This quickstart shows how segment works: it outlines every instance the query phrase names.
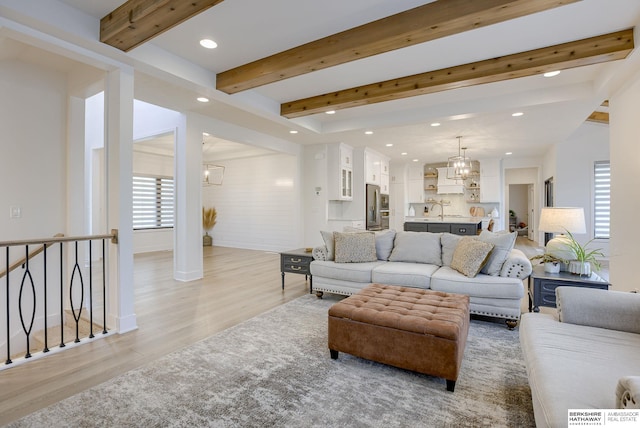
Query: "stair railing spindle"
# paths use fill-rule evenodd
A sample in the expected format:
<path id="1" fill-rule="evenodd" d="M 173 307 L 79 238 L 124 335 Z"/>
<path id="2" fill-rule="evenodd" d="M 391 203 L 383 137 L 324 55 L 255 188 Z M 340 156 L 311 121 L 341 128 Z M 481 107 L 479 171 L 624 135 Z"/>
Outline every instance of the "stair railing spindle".
<path id="1" fill-rule="evenodd" d="M 10 349 L 10 298 L 10 289 L 9 270 L 10 266 L 9 247 L 6 247 L 6 310 L 6 334 L 7 354 L 7 358 L 5 362 L 7 365 L 12 363 Z"/>
<path id="2" fill-rule="evenodd" d="M 64 300 L 63 293 L 64 293 L 63 262 L 63 244 L 64 243 L 60 242 L 60 297 L 60 338 L 60 343 L 59 347 L 62 348 L 66 346 L 64 342 L 64 306 L 63 308 Z"/>
<path id="3" fill-rule="evenodd" d="M 103 237 L 102 242 L 102 264 L 103 300 L 103 334 L 107 334 L 106 324 L 107 316 L 107 310 L 106 289 L 106 266 L 105 261 L 106 257 L 105 250 L 106 245 L 105 244 L 105 240 Z"/>
<path id="4" fill-rule="evenodd" d="M 92 242 L 93 241 L 89 240 L 89 295 L 89 299 L 90 333 L 89 337 L 92 338 L 94 337 L 93 330 L 93 295 L 92 286 L 93 272 L 92 265 L 93 267 L 92 250 Z"/>
<path id="5" fill-rule="evenodd" d="M 49 352 L 48 344 L 48 340 L 47 303 L 48 299 L 47 298 L 47 245 L 44 245 L 43 250 L 43 263 L 44 261 L 43 272 L 44 276 L 43 281 L 43 285 L 44 297 L 43 301 L 44 317 L 44 347 L 43 352 Z"/>

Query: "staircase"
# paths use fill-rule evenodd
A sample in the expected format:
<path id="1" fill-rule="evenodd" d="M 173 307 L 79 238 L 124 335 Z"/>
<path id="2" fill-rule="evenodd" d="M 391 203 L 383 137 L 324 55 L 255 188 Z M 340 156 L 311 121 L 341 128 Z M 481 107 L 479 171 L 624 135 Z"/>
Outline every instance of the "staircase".
<path id="1" fill-rule="evenodd" d="M 76 323 L 73 314 L 71 310 L 65 310 L 64 321 L 64 325 L 62 330 L 59 325 L 47 328 L 47 345 L 49 350 L 60 347 L 61 341 L 63 338 L 65 346 L 76 342 Z M 87 311 L 83 309 L 83 313 L 78 322 L 78 332 L 77 336 L 81 341 L 90 338 L 91 332 L 95 336 L 103 336 L 103 326 L 98 324 L 94 320 L 92 332 L 90 321 L 83 316 Z M 42 353 L 45 348 L 45 332 L 42 330 L 31 335 L 29 354 L 32 356 Z M 20 352 L 12 354 L 11 358 L 14 363 L 23 359 L 27 354 L 24 350 Z"/>
<path id="2" fill-rule="evenodd" d="M 4 310 L 4 326 L 0 332 L 0 346 L 3 350 L 2 360 L 6 363 L 0 365 L 0 370 L 47 355 L 50 351 L 55 352 L 105 336 L 103 321 L 106 317 L 107 284 L 106 279 L 107 241 L 117 245 L 117 231 L 113 230 L 112 234 L 74 237 L 64 237 L 59 234 L 50 238 L 0 242 L 0 250 L 6 261 L 3 266 L 0 261 L 0 278 L 3 282 L 4 294 L 0 293 L 0 305 Z M 74 314 L 70 309 L 60 313 L 62 305 L 82 308 L 78 322 L 74 319 Z M 31 329 L 40 328 L 40 333 Z M 44 327 L 52 324 L 45 332 Z M 93 320 L 88 319 L 92 312 Z"/>

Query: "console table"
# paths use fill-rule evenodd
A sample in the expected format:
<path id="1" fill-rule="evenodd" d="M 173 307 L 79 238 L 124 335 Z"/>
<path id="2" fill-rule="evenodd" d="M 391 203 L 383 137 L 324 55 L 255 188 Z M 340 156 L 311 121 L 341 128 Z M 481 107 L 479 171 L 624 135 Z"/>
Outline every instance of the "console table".
<path id="1" fill-rule="evenodd" d="M 310 272 L 310 264 L 313 259 L 311 252 L 306 252 L 304 248 L 302 248 L 281 252 L 281 265 L 282 287 L 284 291 L 285 279 L 285 272 L 291 273 L 304 274 L 306 279 L 309 278 L 310 289 L 310 293 L 312 293 L 312 276 Z"/>
<path id="2" fill-rule="evenodd" d="M 529 278 L 528 282 L 529 312 L 539 312 L 539 306 L 551 307 L 556 308 L 556 300 L 555 289 L 560 286 L 567 286 L 591 288 L 608 290 L 610 284 L 595 273 L 592 273 L 589 277 L 573 274 L 568 272 L 550 273 L 545 272 L 543 266 L 535 266 Z"/>

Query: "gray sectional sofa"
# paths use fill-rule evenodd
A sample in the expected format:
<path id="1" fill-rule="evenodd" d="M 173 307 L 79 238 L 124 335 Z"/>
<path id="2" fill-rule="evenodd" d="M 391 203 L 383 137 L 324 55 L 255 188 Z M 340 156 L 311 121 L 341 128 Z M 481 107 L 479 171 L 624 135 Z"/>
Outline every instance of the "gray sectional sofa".
<path id="1" fill-rule="evenodd" d="M 523 316 L 520 327 L 520 339 L 531 391 L 536 424 L 538 428 L 567 426 L 569 409 L 593 409 L 640 408 L 640 294 L 573 287 L 557 287 L 556 292 L 558 314 L 538 313 L 528 313 Z"/>
<path id="2" fill-rule="evenodd" d="M 320 298 L 324 292 L 346 295 L 354 294 L 370 283 L 405 286 L 470 295 L 470 313 L 506 319 L 509 328 L 514 328 L 520 318 L 521 308 L 520 302 L 524 295 L 523 279 L 527 278 L 531 272 L 531 263 L 521 251 L 513 248 L 517 234 L 483 231 L 478 237 L 464 237 L 448 233 L 412 232 L 397 232 L 389 230 L 374 233 L 369 231 L 369 237 L 374 236 L 375 248 L 372 256 L 370 247 L 371 243 L 357 242 L 348 247 L 346 258 L 341 256 L 341 239 L 361 239 L 347 236 L 348 233 L 322 232 L 326 245 L 314 248 L 310 267 L 313 278 L 313 288 Z M 468 248 L 481 244 L 490 249 L 489 254 L 480 263 L 480 269 L 467 271 L 466 261 L 461 255 Z M 353 257 L 349 250 L 366 249 L 366 255 Z"/>

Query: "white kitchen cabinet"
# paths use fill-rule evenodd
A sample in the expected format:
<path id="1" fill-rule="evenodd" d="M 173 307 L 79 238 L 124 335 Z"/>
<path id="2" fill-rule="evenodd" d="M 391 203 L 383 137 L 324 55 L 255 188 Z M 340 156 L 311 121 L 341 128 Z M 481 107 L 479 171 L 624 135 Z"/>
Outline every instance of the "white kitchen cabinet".
<path id="1" fill-rule="evenodd" d="M 353 200 L 353 148 L 342 143 L 328 145 L 327 154 L 328 187 L 327 196 L 329 200 L 349 201 Z"/>
<path id="2" fill-rule="evenodd" d="M 344 144 L 340 144 L 339 147 L 340 163 L 342 167 L 353 168 L 353 150 L 351 147 Z"/>
<path id="3" fill-rule="evenodd" d="M 380 181 L 381 193 L 387 195 L 390 193 L 390 167 L 388 158 L 382 157 L 380 165 L 381 165 L 380 177 Z"/>
<path id="4" fill-rule="evenodd" d="M 425 199 L 425 192 L 424 169 L 424 165 L 420 164 L 411 164 L 407 170 L 407 203 L 423 203 Z"/>
<path id="5" fill-rule="evenodd" d="M 480 161 L 480 187 L 479 191 L 481 203 L 493 203 L 501 201 L 500 159 L 484 159 Z"/>
<path id="6" fill-rule="evenodd" d="M 381 194 L 388 195 L 389 195 L 390 191 L 390 181 L 389 174 L 384 174 L 384 172 L 381 176 L 380 190 Z"/>
<path id="7" fill-rule="evenodd" d="M 424 191 L 424 180 L 422 179 L 418 180 L 412 179 L 407 180 L 407 197 L 409 203 L 423 203 L 425 199 L 424 196 L 425 192 Z"/>
<path id="8" fill-rule="evenodd" d="M 412 164 L 408 166 L 407 173 L 407 180 L 424 180 L 424 165 L 420 164 Z"/>
<path id="9" fill-rule="evenodd" d="M 381 180 L 380 176 L 381 172 L 381 156 L 377 153 L 366 149 L 364 154 L 365 158 L 365 182 L 369 184 L 381 185 Z"/>
<path id="10" fill-rule="evenodd" d="M 380 162 L 381 168 L 381 175 L 385 175 L 384 174 L 388 175 L 390 174 L 389 167 L 390 169 L 389 163 L 389 159 L 384 157 L 382 157 Z"/>

